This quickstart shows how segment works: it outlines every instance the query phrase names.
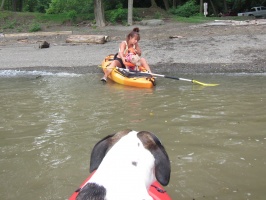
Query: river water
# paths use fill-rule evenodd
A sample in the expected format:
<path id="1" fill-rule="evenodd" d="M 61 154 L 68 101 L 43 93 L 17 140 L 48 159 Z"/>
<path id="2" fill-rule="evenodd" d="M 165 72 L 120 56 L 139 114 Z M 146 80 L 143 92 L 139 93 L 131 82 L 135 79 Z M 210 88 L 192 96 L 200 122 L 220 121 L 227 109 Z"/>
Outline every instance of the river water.
<path id="1" fill-rule="evenodd" d="M 173 199 L 197 200 L 202 199 L 217 199 L 228 200 L 245 199 L 256 200 L 265 199 L 266 173 L 266 74 L 185 74 L 176 76 L 186 78 L 192 78 L 205 83 L 220 83 L 215 87 L 204 87 L 187 82 L 161 78 L 157 78 L 157 86 L 153 89 L 141 89 L 122 86 L 111 82 L 104 85 L 99 81 L 101 74 L 82 74 L 5 71 L 0 71 L 0 180 L 0 187 L 1 199 L 39 199 L 44 200 L 51 199 L 67 199 L 71 194 L 89 174 L 89 165 L 90 153 L 95 143 L 105 136 L 127 128 L 138 130 L 146 130 L 155 133 L 162 141 L 170 157 L 172 170 L 170 184 L 165 188 Z"/>

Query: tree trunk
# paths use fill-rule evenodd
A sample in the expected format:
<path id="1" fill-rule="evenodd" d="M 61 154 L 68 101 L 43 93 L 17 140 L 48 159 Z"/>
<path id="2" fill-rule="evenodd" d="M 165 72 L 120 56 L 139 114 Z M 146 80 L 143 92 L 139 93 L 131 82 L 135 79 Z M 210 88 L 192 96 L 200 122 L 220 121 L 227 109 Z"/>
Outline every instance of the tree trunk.
<path id="1" fill-rule="evenodd" d="M 2 1 L 1 5 L 0 10 L 3 10 L 4 5 L 5 1 L 6 0 L 2 0 Z"/>
<path id="2" fill-rule="evenodd" d="M 104 27 L 105 25 L 104 9 L 102 0 L 94 0 L 94 12 L 96 23 L 96 25 L 100 27 Z"/>
<path id="3" fill-rule="evenodd" d="M 13 11 L 15 11 L 16 13 L 17 9 L 17 0 L 13 0 Z"/>
<path id="4" fill-rule="evenodd" d="M 168 0 L 163 0 L 165 7 L 166 10 L 169 10 L 169 4 Z"/>
<path id="5" fill-rule="evenodd" d="M 200 0 L 200 14 L 203 14 L 203 0 Z"/>
<path id="6" fill-rule="evenodd" d="M 212 0 L 210 0 L 211 5 L 213 10 L 214 15 L 217 16 L 217 12 Z"/>
<path id="7" fill-rule="evenodd" d="M 132 26 L 133 24 L 133 0 L 128 0 L 128 25 Z"/>
<path id="8" fill-rule="evenodd" d="M 21 13 L 23 6 L 23 0 L 19 0 L 19 10 Z"/>
<path id="9" fill-rule="evenodd" d="M 151 0 L 151 7 L 156 8 L 158 7 L 155 1 L 156 0 Z"/>
<path id="10" fill-rule="evenodd" d="M 173 8 L 176 9 L 177 5 L 177 0 L 173 0 Z"/>
<path id="11" fill-rule="evenodd" d="M 224 13 L 227 13 L 228 11 L 226 0 L 222 1 L 224 2 Z"/>

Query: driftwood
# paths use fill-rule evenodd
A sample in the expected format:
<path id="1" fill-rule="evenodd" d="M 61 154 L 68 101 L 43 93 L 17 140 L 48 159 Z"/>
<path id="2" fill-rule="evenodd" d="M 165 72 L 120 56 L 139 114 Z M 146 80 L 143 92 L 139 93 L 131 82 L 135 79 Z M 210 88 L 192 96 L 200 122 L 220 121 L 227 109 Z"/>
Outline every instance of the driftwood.
<path id="1" fill-rule="evenodd" d="M 46 42 L 48 41 L 43 41 L 40 45 L 39 43 L 39 48 L 42 48 L 40 49 L 45 48 L 49 48 L 50 47 L 50 43 Z"/>
<path id="2" fill-rule="evenodd" d="M 71 35 L 67 37 L 66 42 L 67 43 L 89 43 L 104 44 L 106 41 L 107 43 L 108 36 L 100 35 Z"/>

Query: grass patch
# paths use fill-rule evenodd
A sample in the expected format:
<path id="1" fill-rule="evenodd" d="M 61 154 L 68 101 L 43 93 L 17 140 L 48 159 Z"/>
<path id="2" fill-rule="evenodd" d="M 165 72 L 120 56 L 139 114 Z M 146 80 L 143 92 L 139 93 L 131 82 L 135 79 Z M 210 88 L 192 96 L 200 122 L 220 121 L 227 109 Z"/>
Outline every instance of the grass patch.
<path id="1" fill-rule="evenodd" d="M 73 20 L 73 15 L 72 17 L 71 13 L 52 14 L 46 14 L 36 13 L 36 19 L 40 22 L 49 22 L 53 23 L 64 24 L 66 21 Z M 76 14 L 75 17 L 75 21 L 79 22 L 80 21 L 89 20 L 93 20 L 94 18 L 94 14 Z"/>
<path id="2" fill-rule="evenodd" d="M 57 23 L 62 24 L 66 21 L 69 20 L 69 17 L 67 13 L 61 14 L 46 14 L 36 13 L 36 17 L 37 21 L 42 22 L 53 22 Z"/>
<path id="3" fill-rule="evenodd" d="M 195 15 L 197 16 L 185 17 L 175 16 L 174 19 L 179 22 L 188 23 L 194 23 L 196 24 L 201 23 L 205 23 L 216 20 L 233 20 L 240 21 L 244 19 L 242 18 L 237 16 L 221 17 L 206 17 L 202 15 L 203 16 L 199 15 Z"/>
<path id="4" fill-rule="evenodd" d="M 1 20 L 7 18 L 9 16 L 9 12 L 3 11 L 1 11 L 0 14 L 0 18 Z"/>
<path id="5" fill-rule="evenodd" d="M 41 25 L 39 23 L 35 22 L 36 23 L 31 24 L 29 28 L 29 32 L 37 32 L 41 30 Z"/>
<path id="6" fill-rule="evenodd" d="M 7 20 L 6 23 L 1 27 L 4 29 L 14 29 L 17 23 L 16 20 L 12 20 L 12 21 Z"/>
<path id="7" fill-rule="evenodd" d="M 64 25 L 70 25 L 84 21 L 89 20 L 91 20 L 88 18 L 94 18 L 94 16 L 92 17 L 91 15 L 87 14 L 78 14 L 74 16 L 69 14 L 70 13 L 56 14 L 46 14 L 42 13 L 24 12 L 20 12 L 2 11 L 4 12 L 0 12 L 0 32 L 34 32 L 39 31 L 43 28 L 48 27 Z"/>
<path id="8" fill-rule="evenodd" d="M 154 18 L 157 19 L 161 19 L 163 17 L 161 13 L 159 12 L 155 12 L 154 14 Z"/>

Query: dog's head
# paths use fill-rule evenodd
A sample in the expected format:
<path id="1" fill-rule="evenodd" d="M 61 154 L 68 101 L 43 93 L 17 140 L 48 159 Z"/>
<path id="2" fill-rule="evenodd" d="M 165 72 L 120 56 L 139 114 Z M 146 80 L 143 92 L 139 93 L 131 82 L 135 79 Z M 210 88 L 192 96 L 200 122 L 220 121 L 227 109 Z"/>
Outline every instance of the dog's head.
<path id="1" fill-rule="evenodd" d="M 132 63 L 136 66 L 140 66 L 141 65 L 140 58 L 137 54 L 136 55 L 132 55 L 131 59 L 131 63 Z"/>
<path id="2" fill-rule="evenodd" d="M 137 199 L 152 199 L 148 194 L 148 190 L 151 184 L 157 179 L 158 182 L 165 186 L 169 183 L 171 170 L 169 158 L 163 146 L 158 138 L 152 133 L 144 131 L 139 132 L 130 130 L 125 130 L 112 135 L 110 135 L 104 138 L 95 145 L 91 154 L 90 168 L 90 172 L 97 170 L 91 178 L 80 191 L 77 199 L 85 199 L 88 197 L 102 197 L 102 199 Z"/>
<path id="3" fill-rule="evenodd" d="M 126 61 L 131 63 L 135 65 L 136 66 L 140 66 L 141 64 L 140 58 L 137 54 L 129 53 L 128 55 L 127 53 L 126 60 Z"/>

